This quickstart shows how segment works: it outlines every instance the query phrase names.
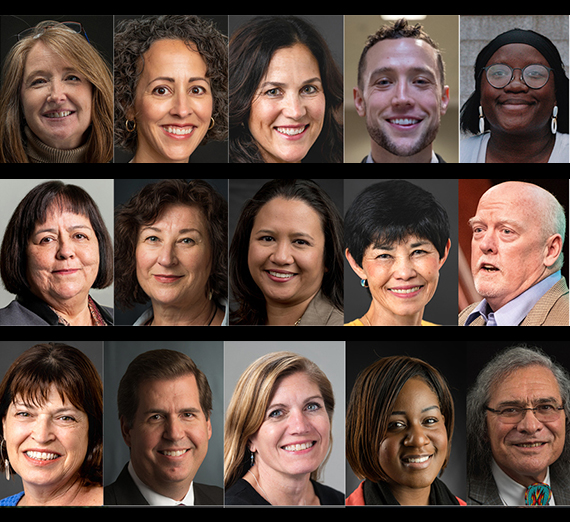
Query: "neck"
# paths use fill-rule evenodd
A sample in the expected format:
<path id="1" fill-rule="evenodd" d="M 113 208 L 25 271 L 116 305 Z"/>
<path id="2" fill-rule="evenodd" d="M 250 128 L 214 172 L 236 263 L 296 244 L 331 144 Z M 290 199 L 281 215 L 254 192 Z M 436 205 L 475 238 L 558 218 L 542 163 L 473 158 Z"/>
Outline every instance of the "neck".
<path id="1" fill-rule="evenodd" d="M 24 484 L 25 494 L 19 504 L 21 506 L 74 506 L 103 505 L 103 487 L 93 487 L 91 488 L 83 487 L 79 481 L 78 481 L 55 488 L 37 487 L 28 484 Z"/>
<path id="2" fill-rule="evenodd" d="M 532 133 L 534 134 L 514 135 L 500 132 L 492 132 L 487 149 L 487 163 L 507 163 L 511 162 L 522 163 L 548 163 L 552 154 L 556 140 L 556 136 L 547 128 L 544 132 Z"/>
<path id="3" fill-rule="evenodd" d="M 393 484 L 389 484 L 390 489 L 398 502 L 402 506 L 429 506 L 429 499 L 431 491 L 431 485 L 426 488 L 416 489 L 405 487 L 397 486 Z"/>
<path id="4" fill-rule="evenodd" d="M 374 299 L 370 309 L 368 312 L 361 320 L 364 326 L 421 326 L 424 312 L 424 308 L 415 314 L 403 316 L 394 314 L 382 307 L 376 305 Z"/>
<path id="5" fill-rule="evenodd" d="M 250 469 L 244 478 L 267 502 L 274 506 L 292 506 L 315 505 L 320 503 L 315 494 L 314 489 L 310 480 L 310 475 L 306 474 L 298 476 L 282 475 L 275 477 L 269 472 L 265 473 L 257 464 L 254 468 Z"/>
<path id="6" fill-rule="evenodd" d="M 164 305 L 153 301 L 153 311 L 154 317 L 152 322 L 152 326 L 204 326 L 217 325 L 221 311 L 222 310 L 218 310 L 214 302 L 207 299 L 189 308 Z"/>
<path id="7" fill-rule="evenodd" d="M 87 143 L 75 149 L 67 150 L 56 149 L 45 144 L 26 126 L 25 131 L 27 139 L 27 147 L 26 151 L 29 157 L 31 162 L 38 163 L 85 163 L 88 147 Z"/>
<path id="8" fill-rule="evenodd" d="M 61 303 L 57 302 L 53 303 L 47 302 L 48 305 L 55 311 L 58 316 L 68 322 L 72 326 L 91 326 L 93 322 L 88 302 L 88 298 L 80 297 L 81 298 L 71 299 Z"/>
<path id="9" fill-rule="evenodd" d="M 292 303 L 267 302 L 266 308 L 267 316 L 267 326 L 297 326 L 311 303 L 318 293 L 318 292 L 302 302 Z"/>

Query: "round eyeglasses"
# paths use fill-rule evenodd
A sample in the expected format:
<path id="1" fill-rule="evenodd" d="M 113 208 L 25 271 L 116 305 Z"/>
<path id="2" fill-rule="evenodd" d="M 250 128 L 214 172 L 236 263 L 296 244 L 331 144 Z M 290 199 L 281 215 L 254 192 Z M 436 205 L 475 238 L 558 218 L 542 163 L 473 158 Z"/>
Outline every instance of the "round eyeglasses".
<path id="1" fill-rule="evenodd" d="M 515 71 L 521 71 L 521 80 L 530 88 L 536 90 L 543 88 L 548 83 L 552 69 L 540 64 L 529 65 L 523 69 L 517 68 L 513 68 L 505 64 L 496 64 L 489 67 L 483 68 L 485 72 L 488 83 L 493 87 L 497 89 L 503 89 L 515 80 Z"/>
<path id="2" fill-rule="evenodd" d="M 81 23 L 77 22 L 55 22 L 51 25 L 42 25 L 39 27 L 33 27 L 29 28 L 18 34 L 18 40 L 22 40 L 29 37 L 36 39 L 40 37 L 44 34 L 46 30 L 56 27 L 62 27 L 65 29 L 78 34 L 83 34 L 87 41 L 90 43 L 88 36 Z"/>
<path id="3" fill-rule="evenodd" d="M 538 421 L 544 423 L 553 422 L 559 419 L 564 408 L 552 403 L 545 403 L 533 408 L 525 408 L 514 406 L 507 407 L 497 410 L 487 407 L 486 410 L 498 416 L 501 422 L 505 424 L 519 424 L 525 417 L 527 412 L 533 412 Z"/>

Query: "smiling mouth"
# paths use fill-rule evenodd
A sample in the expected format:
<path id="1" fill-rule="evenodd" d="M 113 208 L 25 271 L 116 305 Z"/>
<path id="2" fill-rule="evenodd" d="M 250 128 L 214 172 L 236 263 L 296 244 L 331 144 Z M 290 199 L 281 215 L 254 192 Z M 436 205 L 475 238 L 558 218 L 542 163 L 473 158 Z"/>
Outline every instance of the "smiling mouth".
<path id="1" fill-rule="evenodd" d="M 282 449 L 289 452 L 295 452 L 304 451 L 313 447 L 316 443 L 314 441 L 310 442 L 301 444 L 296 444 L 285 446 Z"/>
<path id="2" fill-rule="evenodd" d="M 184 455 L 191 450 L 187 449 L 183 449 L 185 450 L 170 451 L 164 450 L 166 451 L 159 451 L 159 453 L 165 456 L 170 457 L 179 457 Z"/>
<path id="3" fill-rule="evenodd" d="M 527 443 L 515 444 L 515 446 L 522 448 L 538 448 L 546 445 L 546 443 L 544 442 L 536 442 L 534 443 Z"/>
<path id="4" fill-rule="evenodd" d="M 481 270 L 486 272 L 488 273 L 499 272 L 500 270 L 496 267 L 492 265 L 485 264 L 481 266 Z"/>
<path id="5" fill-rule="evenodd" d="M 296 274 L 287 272 L 277 272 L 269 270 L 265 272 L 271 277 L 285 282 L 290 280 L 296 276 Z"/>
<path id="6" fill-rule="evenodd" d="M 420 291 L 423 287 L 424 286 L 417 286 L 412 288 L 404 289 L 389 289 L 389 291 L 395 294 L 400 295 L 408 295 L 413 294 Z"/>
<path id="7" fill-rule="evenodd" d="M 50 461 L 55 460 L 61 457 L 61 455 L 54 453 L 46 452 L 30 451 L 25 452 L 25 453 L 29 458 L 40 461 Z"/>
<path id="8" fill-rule="evenodd" d="M 414 118 L 396 118 L 392 119 L 387 120 L 390 124 L 400 126 L 409 127 L 414 126 L 418 124 L 422 121 Z"/>
<path id="9" fill-rule="evenodd" d="M 275 127 L 275 130 L 279 133 L 289 137 L 293 137 L 302 135 L 308 129 L 309 125 L 305 125 L 307 126 L 297 127 Z"/>
<path id="10" fill-rule="evenodd" d="M 427 456 L 416 456 L 404 457 L 403 456 L 402 461 L 409 464 L 422 464 L 427 462 L 433 457 L 430 455 Z"/>
<path id="11" fill-rule="evenodd" d="M 196 127 L 192 126 L 183 127 L 173 126 L 162 126 L 166 133 L 176 136 L 184 137 L 189 136 L 193 133 Z"/>
<path id="12" fill-rule="evenodd" d="M 63 111 L 59 112 L 53 112 L 45 113 L 44 116 L 45 117 L 49 119 L 62 119 L 70 116 L 75 113 L 72 111 Z"/>

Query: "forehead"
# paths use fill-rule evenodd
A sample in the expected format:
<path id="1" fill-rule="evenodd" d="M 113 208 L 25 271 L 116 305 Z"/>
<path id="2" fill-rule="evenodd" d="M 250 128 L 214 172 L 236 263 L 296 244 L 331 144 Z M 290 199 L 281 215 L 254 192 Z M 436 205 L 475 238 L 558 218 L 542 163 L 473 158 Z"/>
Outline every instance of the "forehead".
<path id="1" fill-rule="evenodd" d="M 166 39 L 154 42 L 149 49 L 144 55 L 144 64 L 143 75 L 153 76 L 158 73 L 164 73 L 165 76 L 171 77 L 177 74 L 190 73 L 205 77 L 207 68 L 204 60 L 198 51 L 192 49 L 192 45 L 188 45 L 181 40 L 174 40 Z"/>
<path id="2" fill-rule="evenodd" d="M 542 54 L 535 48 L 526 44 L 509 44 L 502 47 L 496 51 L 487 64 L 487 66 L 499 63 L 501 63 L 515 67 L 519 67 L 523 68 L 532 64 L 541 64 L 549 67 L 549 64 Z"/>
<path id="3" fill-rule="evenodd" d="M 367 57 L 367 74 L 372 74 L 377 68 L 392 68 L 396 70 L 403 70 L 420 67 L 432 69 L 435 73 L 438 67 L 437 62 L 437 53 L 435 49 L 425 41 L 411 38 L 403 38 L 401 39 L 393 39 L 383 40 L 374 45 L 369 51 Z"/>
<path id="4" fill-rule="evenodd" d="M 554 375 L 548 368 L 534 365 L 516 370 L 501 379 L 491 387 L 491 400 L 495 402 L 506 402 L 510 401 L 525 402 L 529 402 L 540 399 L 554 398 L 561 401 L 560 391 L 558 383 Z"/>
<path id="5" fill-rule="evenodd" d="M 193 374 L 188 374 L 174 379 L 154 380 L 141 382 L 139 385 L 139 409 L 151 407 L 165 409 L 170 405 L 179 401 L 185 401 L 189 403 L 198 398 L 198 389 L 196 379 Z"/>

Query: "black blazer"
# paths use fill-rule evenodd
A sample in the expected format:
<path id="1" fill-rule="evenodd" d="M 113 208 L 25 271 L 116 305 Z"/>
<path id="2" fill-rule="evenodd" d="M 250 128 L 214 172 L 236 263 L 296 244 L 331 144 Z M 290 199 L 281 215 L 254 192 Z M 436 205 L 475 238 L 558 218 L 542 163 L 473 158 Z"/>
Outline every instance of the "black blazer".
<path id="1" fill-rule="evenodd" d="M 148 505 L 148 503 L 132 479 L 128 470 L 128 463 L 123 469 L 116 481 L 112 484 L 104 488 L 104 505 L 110 506 L 117 505 L 123 506 L 126 505 Z M 210 506 L 223 505 L 223 488 L 193 483 L 194 491 L 194 500 L 196 506 Z"/>
<path id="2" fill-rule="evenodd" d="M 438 160 L 438 162 L 443 164 L 447 162 L 438 154 L 436 152 L 436 156 Z M 368 157 L 369 156 L 366 156 L 361 163 L 367 163 Z"/>

